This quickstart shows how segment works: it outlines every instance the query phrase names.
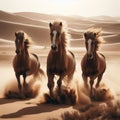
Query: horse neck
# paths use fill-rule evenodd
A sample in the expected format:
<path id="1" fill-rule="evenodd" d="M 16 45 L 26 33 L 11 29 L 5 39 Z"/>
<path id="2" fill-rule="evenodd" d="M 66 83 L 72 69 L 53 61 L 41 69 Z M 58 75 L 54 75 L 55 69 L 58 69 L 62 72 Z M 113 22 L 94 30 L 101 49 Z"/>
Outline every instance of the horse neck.
<path id="1" fill-rule="evenodd" d="M 26 48 L 21 51 L 21 54 L 18 55 L 18 56 L 21 61 L 25 61 L 28 60 L 29 56 L 28 48 L 27 50 Z"/>
<path id="2" fill-rule="evenodd" d="M 59 49 L 61 53 L 62 54 L 66 54 L 66 39 L 64 31 L 61 35 L 61 41 L 59 45 Z"/>
<path id="3" fill-rule="evenodd" d="M 54 62 L 56 63 L 58 60 L 61 64 L 62 62 L 63 67 L 66 59 L 66 49 L 62 46 L 64 45 L 59 44 L 61 45 L 58 45 L 58 51 L 56 52 L 52 52 L 52 57 Z"/>
<path id="4" fill-rule="evenodd" d="M 59 51 L 60 55 L 64 56 L 62 55 L 66 54 L 66 48 L 64 44 L 65 43 L 60 43 L 58 47 L 58 53 Z"/>

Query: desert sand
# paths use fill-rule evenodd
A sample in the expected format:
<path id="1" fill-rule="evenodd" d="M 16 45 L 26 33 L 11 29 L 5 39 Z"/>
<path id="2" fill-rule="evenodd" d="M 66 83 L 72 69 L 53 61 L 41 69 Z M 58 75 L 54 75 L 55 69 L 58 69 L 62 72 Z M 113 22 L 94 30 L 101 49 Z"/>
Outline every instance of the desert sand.
<path id="1" fill-rule="evenodd" d="M 110 93 L 114 100 L 118 99 L 120 94 L 120 86 L 119 88 L 120 82 L 119 74 L 120 68 L 120 32 L 119 34 L 120 28 L 120 18 L 114 18 L 105 16 L 90 18 L 85 18 L 77 16 L 58 16 L 42 14 L 34 13 L 7 13 L 0 10 L 0 76 L 1 80 L 0 89 L 0 119 L 21 120 L 21 119 L 28 120 L 32 119 L 36 120 L 41 119 L 43 120 L 55 118 L 60 120 L 63 113 L 68 111 L 71 112 L 76 111 L 83 106 L 90 104 L 94 104 L 94 103 L 98 105 L 107 101 L 102 102 L 102 101 L 98 103 L 90 100 L 89 96 L 82 95 L 83 93 L 82 89 L 83 85 L 83 81 L 81 75 L 81 68 L 80 63 L 82 58 L 86 51 L 84 45 L 83 33 L 87 28 L 93 27 L 102 28 L 102 36 L 106 42 L 100 46 L 100 50 L 106 57 L 107 64 L 107 68 L 103 77 L 101 84 L 104 84 L 105 87 L 110 90 Z M 23 30 L 33 39 L 34 43 L 30 48 L 30 52 L 37 53 L 40 59 L 41 67 L 46 73 L 46 61 L 48 53 L 50 49 L 49 30 L 48 23 L 53 21 L 57 19 L 61 19 L 65 21 L 68 25 L 68 30 L 71 35 L 70 45 L 69 49 L 75 54 L 76 60 L 77 65 L 75 74 L 73 80 L 73 84 L 76 79 L 79 82 L 75 84 L 74 89 L 75 87 L 79 88 L 78 97 L 79 99 L 76 105 L 49 104 L 46 104 L 44 99 L 43 94 L 48 92 L 47 83 L 47 77 L 41 80 L 37 80 L 38 84 L 40 87 L 38 95 L 34 98 L 24 99 L 26 100 L 16 99 L 11 99 L 5 98 L 5 93 L 10 90 L 17 90 L 17 82 L 12 65 L 12 61 L 15 54 L 14 35 L 15 31 Z M 28 77 L 27 80 L 32 79 Z M 36 89 L 35 87 L 34 85 L 34 89 Z M 80 84 L 77 86 L 75 85 Z"/>

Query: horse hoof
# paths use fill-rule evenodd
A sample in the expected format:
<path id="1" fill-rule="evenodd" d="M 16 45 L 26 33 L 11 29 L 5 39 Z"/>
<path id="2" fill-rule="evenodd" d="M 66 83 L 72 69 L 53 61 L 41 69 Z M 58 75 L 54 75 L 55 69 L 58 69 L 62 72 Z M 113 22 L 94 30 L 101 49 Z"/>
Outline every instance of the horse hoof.
<path id="1" fill-rule="evenodd" d="M 61 94 L 61 87 L 58 87 L 57 89 L 57 93 L 60 94 Z"/>
<path id="2" fill-rule="evenodd" d="M 56 99 L 54 97 L 49 94 L 45 94 L 44 96 L 47 103 L 56 103 Z"/>
<path id="3" fill-rule="evenodd" d="M 19 95 L 20 100 L 21 99 L 25 99 L 25 95 L 21 93 Z"/>
<path id="4" fill-rule="evenodd" d="M 53 98 L 54 98 L 53 92 L 51 95 L 50 93 L 50 97 Z"/>
<path id="5" fill-rule="evenodd" d="M 98 88 L 99 86 L 97 83 L 95 87 Z"/>
<path id="6" fill-rule="evenodd" d="M 91 100 L 95 101 L 94 100 L 94 96 L 92 95 L 90 96 Z"/>
<path id="7" fill-rule="evenodd" d="M 24 96 L 20 96 L 20 99 L 24 99 L 27 98 L 23 95 Z"/>
<path id="8" fill-rule="evenodd" d="M 25 90 L 28 89 L 28 84 L 26 83 L 23 84 Z"/>
<path id="9" fill-rule="evenodd" d="M 90 96 L 91 100 L 95 97 L 94 96 L 93 92 L 90 92 Z"/>

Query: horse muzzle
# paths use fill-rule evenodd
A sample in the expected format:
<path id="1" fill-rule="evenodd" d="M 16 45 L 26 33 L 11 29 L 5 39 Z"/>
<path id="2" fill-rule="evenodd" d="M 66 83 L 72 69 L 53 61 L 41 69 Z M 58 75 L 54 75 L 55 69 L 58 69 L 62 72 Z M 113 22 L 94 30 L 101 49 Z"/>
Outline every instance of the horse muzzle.
<path id="1" fill-rule="evenodd" d="M 88 59 L 93 59 L 93 54 L 89 54 L 87 55 Z"/>
<path id="2" fill-rule="evenodd" d="M 52 45 L 51 48 L 53 51 L 57 51 L 58 49 L 57 45 Z"/>
<path id="3" fill-rule="evenodd" d="M 15 53 L 16 51 L 16 54 L 20 54 L 20 50 L 16 49 Z"/>

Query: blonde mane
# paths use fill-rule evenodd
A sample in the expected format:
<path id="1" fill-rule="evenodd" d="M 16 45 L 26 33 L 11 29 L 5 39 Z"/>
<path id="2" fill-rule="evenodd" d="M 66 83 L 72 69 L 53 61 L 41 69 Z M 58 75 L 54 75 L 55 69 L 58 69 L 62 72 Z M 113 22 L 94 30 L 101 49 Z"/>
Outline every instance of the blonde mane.
<path id="1" fill-rule="evenodd" d="M 32 39 L 28 34 L 24 32 L 25 42 L 29 43 L 27 44 L 29 45 L 33 43 Z"/>
<path id="2" fill-rule="evenodd" d="M 24 43 L 25 43 L 27 48 L 29 48 L 31 46 L 29 45 L 33 43 L 32 39 L 26 32 L 22 31 L 19 31 L 15 33 L 19 34 L 17 35 L 24 36 Z"/>

